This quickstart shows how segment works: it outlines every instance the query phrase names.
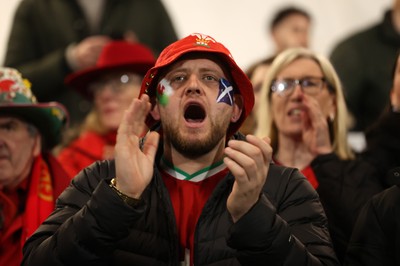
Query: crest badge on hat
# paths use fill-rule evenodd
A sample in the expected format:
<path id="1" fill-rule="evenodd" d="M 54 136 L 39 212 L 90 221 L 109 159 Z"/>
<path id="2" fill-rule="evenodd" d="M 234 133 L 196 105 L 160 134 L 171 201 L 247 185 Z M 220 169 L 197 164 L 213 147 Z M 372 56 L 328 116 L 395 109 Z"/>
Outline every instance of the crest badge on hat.
<path id="1" fill-rule="evenodd" d="M 207 35 L 205 35 L 197 33 L 192 34 L 195 35 L 197 37 L 196 41 L 196 45 L 203 46 L 209 48 L 211 47 L 208 44 L 210 41 L 214 43 L 216 43 L 215 39 Z"/>

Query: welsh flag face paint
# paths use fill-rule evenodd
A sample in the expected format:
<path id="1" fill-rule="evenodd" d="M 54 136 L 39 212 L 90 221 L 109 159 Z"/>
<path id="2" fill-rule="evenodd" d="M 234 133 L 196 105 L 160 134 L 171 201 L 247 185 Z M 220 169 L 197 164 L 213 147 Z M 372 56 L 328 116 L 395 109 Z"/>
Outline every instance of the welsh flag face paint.
<path id="1" fill-rule="evenodd" d="M 159 83 L 156 90 L 157 98 L 160 104 L 164 106 L 166 106 L 167 105 L 169 101 L 169 97 L 173 94 L 173 90 L 171 86 L 169 81 L 165 79 L 162 79 Z"/>
<path id="2" fill-rule="evenodd" d="M 229 81 L 223 78 L 222 77 L 219 81 L 219 93 L 217 99 L 216 98 L 217 103 L 225 103 L 231 106 L 233 105 L 233 99 L 234 91 L 232 86 L 229 82 Z"/>

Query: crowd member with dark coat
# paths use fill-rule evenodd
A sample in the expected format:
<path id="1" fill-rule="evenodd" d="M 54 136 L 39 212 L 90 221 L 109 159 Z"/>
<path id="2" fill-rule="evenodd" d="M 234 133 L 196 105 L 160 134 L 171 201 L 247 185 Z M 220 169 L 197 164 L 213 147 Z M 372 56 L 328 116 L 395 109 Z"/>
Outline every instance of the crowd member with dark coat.
<path id="1" fill-rule="evenodd" d="M 400 220 L 400 167 L 398 167 L 400 160 L 400 62 L 399 54 L 393 69 L 393 83 L 390 95 L 390 105 L 381 116 L 382 123 L 377 123 L 367 131 L 368 152 L 375 155 L 375 159 L 369 163 L 375 164 L 383 170 L 388 167 L 397 166 L 389 171 L 382 179 L 387 189 L 374 197 L 365 205 L 359 216 L 354 228 L 349 244 L 346 256 L 346 265 L 351 266 L 356 266 L 360 265 L 365 266 L 391 266 L 400 265 Z"/>
<path id="2" fill-rule="evenodd" d="M 285 51 L 278 55 L 270 66 L 259 96 L 264 102 L 260 102 L 257 114 L 257 136 L 270 136 L 274 152 L 273 157 L 277 164 L 299 168 L 318 192 L 329 221 L 329 227 L 334 246 L 339 259 L 343 261 L 351 233 L 359 212 L 366 202 L 374 195 L 382 191 L 388 185 L 381 179 L 392 166 L 394 158 L 399 158 L 400 151 L 399 138 L 400 116 L 391 110 L 383 116 L 370 136 L 371 146 L 368 151 L 361 154 L 354 154 L 349 147 L 347 140 L 347 110 L 340 81 L 331 63 L 324 57 L 304 48 L 293 48 Z M 384 164 L 380 161 L 385 158 L 389 159 Z"/>
<path id="3" fill-rule="evenodd" d="M 72 72 L 94 66 L 103 47 L 113 38 L 133 39 L 151 48 L 157 56 L 165 47 L 176 40 L 177 36 L 170 17 L 161 0 L 68 0 L 22 0 L 17 8 L 13 21 L 6 52 L 4 65 L 16 68 L 33 83 L 32 89 L 39 101 L 58 101 L 65 105 L 71 116 L 71 125 L 75 125 L 81 122 L 90 109 L 91 103 L 74 90 L 64 86 L 64 78 Z"/>
<path id="4" fill-rule="evenodd" d="M 400 181 L 398 185 L 394 185 L 375 196 L 367 203 L 360 213 L 352 234 L 346 256 L 345 266 L 400 266 Z M 392 175 L 394 179 L 399 179 L 400 173 L 400 166 L 391 171 L 388 175 Z"/>
<path id="5" fill-rule="evenodd" d="M 20 265 L 22 258 L 22 247 L 26 240 L 38 227 L 54 209 L 56 199 L 68 185 L 70 180 L 60 164 L 50 153 L 51 149 L 60 141 L 62 132 L 67 122 L 67 114 L 64 107 L 57 103 L 38 103 L 30 89 L 30 82 L 23 78 L 17 70 L 9 68 L 0 68 L 0 265 L 15 266 Z"/>
<path id="6" fill-rule="evenodd" d="M 378 173 L 385 173 L 390 169 L 396 167 L 400 162 L 400 108 L 397 112 L 392 106 L 390 106 L 384 110 L 377 122 L 372 125 L 366 132 L 367 148 L 365 152 L 363 152 L 365 159 L 372 165 L 379 170 Z M 380 178 L 384 188 L 388 188 L 396 184 L 400 184 L 400 176 L 386 175 L 382 175 Z M 400 86 L 398 86 L 399 89 L 398 96 L 400 100 Z M 400 80 L 400 70 L 399 72 L 399 82 Z"/>
<path id="7" fill-rule="evenodd" d="M 330 59 L 336 70 L 343 84 L 347 105 L 355 120 L 351 131 L 363 132 L 376 121 L 384 109 L 387 103 L 392 80 L 391 73 L 391 68 L 395 61 L 400 45 L 400 0 L 392 0 L 392 5 L 391 9 L 386 11 L 379 22 L 353 34 L 338 43 L 331 52 Z"/>
<path id="8" fill-rule="evenodd" d="M 25 245 L 23 265 L 84 265 L 88 264 L 105 265 L 190 265 L 339 265 L 331 244 L 325 215 L 317 194 L 304 177 L 297 170 L 271 164 L 271 149 L 267 138 L 262 139 L 252 135 L 242 136 L 234 135 L 252 109 L 254 102 L 253 88 L 248 78 L 237 65 L 226 48 L 210 36 L 199 34 L 192 34 L 168 46 L 161 54 L 154 67 L 147 72 L 143 81 L 140 98 L 135 100 L 125 114 L 118 131 L 114 161 L 97 162 L 80 173 L 59 198 L 56 211 L 47 219 Z M 142 140 L 140 136 L 145 127 L 154 128 Z"/>
<path id="9" fill-rule="evenodd" d="M 390 101 L 377 122 L 372 125 L 366 132 L 366 139 L 368 148 L 366 152 L 371 159 L 370 163 L 381 169 L 380 172 L 384 173 L 389 169 L 396 167 L 400 164 L 400 86 L 400 52 L 392 68 L 392 84 L 389 97 Z M 387 188 L 396 184 L 400 184 L 400 176 L 387 175 L 383 175 L 382 181 L 385 188 Z"/>

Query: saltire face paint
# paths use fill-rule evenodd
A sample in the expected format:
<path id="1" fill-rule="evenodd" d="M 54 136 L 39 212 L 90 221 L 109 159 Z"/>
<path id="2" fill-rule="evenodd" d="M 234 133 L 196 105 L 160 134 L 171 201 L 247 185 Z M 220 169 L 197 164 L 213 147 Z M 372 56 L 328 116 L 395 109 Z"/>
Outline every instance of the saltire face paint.
<path id="1" fill-rule="evenodd" d="M 162 79 L 157 86 L 156 94 L 158 100 L 161 105 L 165 106 L 167 105 L 169 101 L 169 97 L 173 94 L 173 89 L 171 86 L 169 81 L 165 79 Z"/>
<path id="2" fill-rule="evenodd" d="M 229 82 L 229 81 L 223 78 L 222 77 L 219 81 L 219 94 L 216 101 L 218 102 L 216 103 L 225 103 L 231 106 L 233 105 L 233 99 L 234 91 L 232 86 Z"/>

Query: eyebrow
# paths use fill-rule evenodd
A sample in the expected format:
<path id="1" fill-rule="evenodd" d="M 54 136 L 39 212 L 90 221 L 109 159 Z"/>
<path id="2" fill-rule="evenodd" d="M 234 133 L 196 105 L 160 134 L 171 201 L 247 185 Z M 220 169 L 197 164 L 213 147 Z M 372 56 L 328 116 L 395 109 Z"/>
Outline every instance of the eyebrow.
<path id="1" fill-rule="evenodd" d="M 314 78 L 319 79 L 324 78 L 324 76 L 320 77 L 322 76 L 306 75 L 304 76 L 302 76 L 295 78 L 294 79 L 292 75 L 292 77 L 288 77 L 276 78 L 276 80 L 297 80 L 295 79 L 300 80 L 310 78 Z"/>
<path id="2" fill-rule="evenodd" d="M 199 70 L 200 73 L 209 72 L 218 72 L 223 74 L 225 73 L 221 70 L 216 68 L 204 67 L 199 68 Z M 185 67 L 179 67 L 175 69 L 173 69 L 168 73 L 179 72 L 190 72 L 189 68 Z"/>
<path id="3" fill-rule="evenodd" d="M 2 117 L 4 118 L 0 118 L 0 124 L 6 124 L 18 121 L 14 118 L 12 117 Z"/>
<path id="4" fill-rule="evenodd" d="M 7 127 L 7 126 L 18 125 L 18 124 L 17 120 L 13 119 L 14 118 L 10 118 L 3 121 L 0 121 L 0 128 Z"/>

